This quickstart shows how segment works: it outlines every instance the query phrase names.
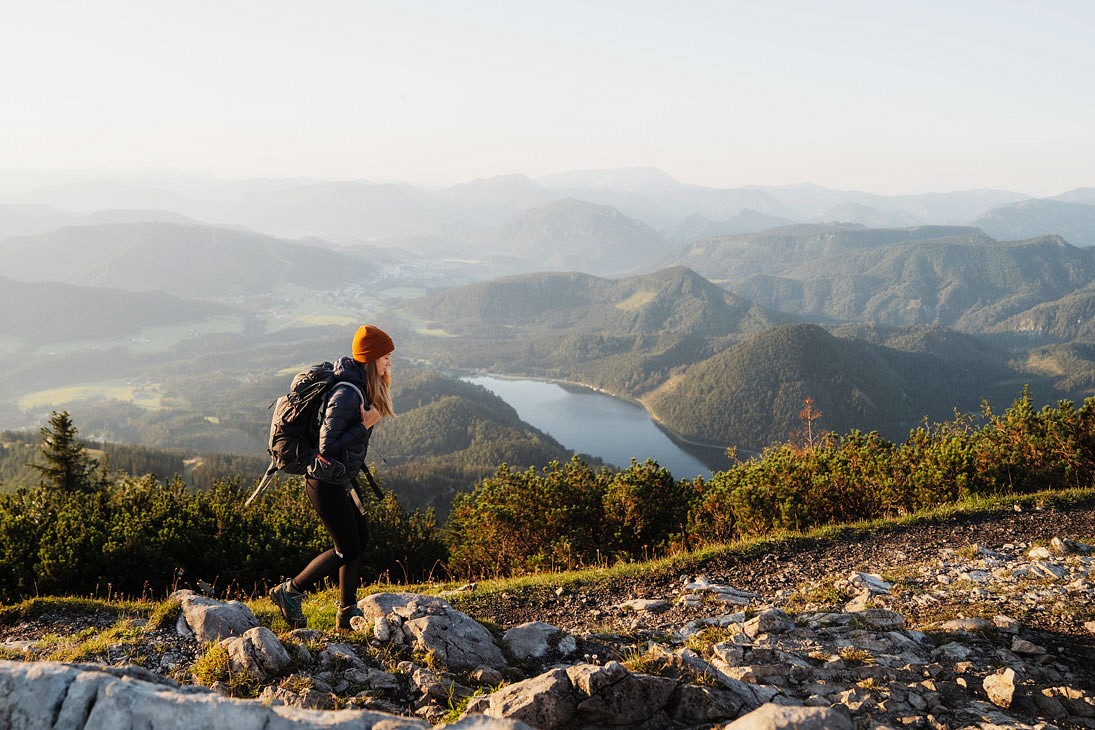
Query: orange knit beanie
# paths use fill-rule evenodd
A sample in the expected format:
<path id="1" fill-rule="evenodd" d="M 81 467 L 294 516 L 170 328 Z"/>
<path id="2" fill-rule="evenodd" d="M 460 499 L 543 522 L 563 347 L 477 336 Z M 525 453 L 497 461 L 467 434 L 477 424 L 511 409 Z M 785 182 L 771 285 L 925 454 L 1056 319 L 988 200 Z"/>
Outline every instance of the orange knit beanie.
<path id="1" fill-rule="evenodd" d="M 371 325 L 365 325 L 360 327 L 354 335 L 352 353 L 354 360 L 361 362 L 375 361 L 391 353 L 394 349 L 394 344 L 390 336 L 378 327 Z"/>

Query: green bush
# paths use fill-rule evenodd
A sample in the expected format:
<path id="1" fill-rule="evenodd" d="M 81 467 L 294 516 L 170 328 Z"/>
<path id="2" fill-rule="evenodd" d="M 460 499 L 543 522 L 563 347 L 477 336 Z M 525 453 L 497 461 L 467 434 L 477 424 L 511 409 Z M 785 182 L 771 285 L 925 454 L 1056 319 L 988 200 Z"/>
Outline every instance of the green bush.
<path id="1" fill-rule="evenodd" d="M 0 572 L 0 601 L 9 602 L 33 595 L 89 595 L 109 592 L 125 596 L 158 595 L 204 580 L 231 594 L 252 594 L 300 570 L 315 555 L 330 547 L 330 539 L 303 494 L 299 477 L 275 483 L 252 508 L 243 508 L 247 490 L 234 480 L 219 481 L 209 490 L 192 492 L 178 479 L 165 485 L 152 476 L 136 478 L 126 476 L 101 486 L 94 492 L 64 492 L 49 488 L 22 489 L 0 497 L 0 559 L 11 569 Z M 406 513 L 390 494 L 383 500 L 369 501 L 370 537 L 364 556 L 367 577 L 391 571 L 401 579 L 418 580 L 445 556 L 431 513 Z"/>

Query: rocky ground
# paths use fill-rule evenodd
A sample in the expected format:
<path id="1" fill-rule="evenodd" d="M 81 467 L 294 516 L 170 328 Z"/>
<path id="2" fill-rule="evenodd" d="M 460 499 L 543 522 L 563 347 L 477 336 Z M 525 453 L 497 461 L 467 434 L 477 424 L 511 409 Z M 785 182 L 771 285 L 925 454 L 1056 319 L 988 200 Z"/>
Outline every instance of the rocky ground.
<path id="1" fill-rule="evenodd" d="M 453 699 L 506 686 L 489 701 L 472 698 L 471 708 L 530 721 L 528 716 L 505 714 L 512 703 L 501 696 L 512 687 L 539 681 L 554 668 L 569 667 L 576 688 L 578 664 L 620 679 L 617 661 L 637 675 L 702 679 L 738 689 L 736 712 L 744 712 L 757 697 L 791 705 L 837 708 L 859 727 L 990 727 L 994 726 L 1095 727 L 1095 557 L 1087 546 L 1095 542 L 1095 502 L 1067 507 L 1019 507 L 989 515 L 957 517 L 931 523 L 872 530 L 845 530 L 826 539 L 785 541 L 706 559 L 682 559 L 660 573 L 543 585 L 505 593 L 464 590 L 445 596 L 453 606 L 499 633 L 532 621 L 559 628 L 549 652 L 539 657 L 511 656 L 478 674 L 469 667 L 453 672 L 417 647 L 409 631 L 413 615 L 391 606 L 377 608 L 374 618 L 408 623 L 405 640 L 378 639 L 380 624 L 369 623 L 358 636 L 340 637 L 309 631 L 287 637 L 297 683 L 271 677 L 264 690 L 266 700 L 322 706 L 362 707 L 440 722 L 465 705 Z M 140 642 L 116 635 L 80 661 L 141 668 L 186 683 L 195 682 L 194 664 L 204 645 L 170 615 L 140 625 Z M 118 628 L 116 612 L 65 607 L 32 616 L 13 616 L 0 629 L 0 658 L 31 660 L 56 656 L 57 636 L 88 636 Z M 646 727 L 718 727 L 717 712 L 707 721 L 674 706 L 653 711 Z M 340 681 L 329 665 L 349 662 L 359 670 L 357 682 Z M 330 657 L 335 643 L 362 658 Z M 563 657 L 559 636 L 573 638 Z M 259 690 L 221 685 L 225 693 Z M 578 726 L 572 717 L 559 726 Z"/>

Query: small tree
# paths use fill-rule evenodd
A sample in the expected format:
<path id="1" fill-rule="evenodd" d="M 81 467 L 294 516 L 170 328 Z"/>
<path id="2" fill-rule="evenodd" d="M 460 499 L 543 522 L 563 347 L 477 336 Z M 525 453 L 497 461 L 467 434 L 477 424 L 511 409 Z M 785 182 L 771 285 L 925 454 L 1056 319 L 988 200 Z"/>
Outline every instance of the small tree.
<path id="1" fill-rule="evenodd" d="M 39 453 L 46 461 L 45 465 L 35 464 L 30 465 L 42 474 L 40 485 L 57 489 L 65 492 L 93 491 L 98 485 L 94 475 L 100 464 L 88 454 L 84 445 L 77 440 L 77 430 L 67 411 L 58 412 L 54 411 L 51 415 L 49 425 L 41 429 L 42 442 Z"/>

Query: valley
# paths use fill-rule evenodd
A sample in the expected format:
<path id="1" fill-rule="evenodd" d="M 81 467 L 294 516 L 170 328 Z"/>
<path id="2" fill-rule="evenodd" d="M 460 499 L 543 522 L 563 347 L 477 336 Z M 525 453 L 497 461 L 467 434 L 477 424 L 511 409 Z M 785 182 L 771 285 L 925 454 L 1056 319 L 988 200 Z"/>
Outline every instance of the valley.
<path id="1" fill-rule="evenodd" d="M 650 170 L 544 178 L 501 177 L 438 191 L 359 184 L 236 186 L 236 208 L 199 196 L 173 211 L 116 208 L 92 214 L 1 206 L 0 368 L 0 429 L 35 429 L 56 409 L 70 410 L 88 439 L 187 451 L 194 457 L 226 449 L 261 460 L 270 403 L 296 368 L 343 354 L 347 332 L 363 320 L 383 322 L 397 340 L 397 397 L 408 404 L 379 443 L 393 486 L 409 489 L 407 470 L 445 472 L 445 459 L 462 463 L 475 439 L 446 436 L 468 428 L 430 398 L 456 398 L 483 428 L 514 427 L 513 414 L 488 392 L 459 385 L 445 373 L 489 373 L 581 383 L 642 405 L 679 440 L 708 446 L 707 467 L 724 468 L 726 447 L 752 455 L 795 434 L 805 398 L 816 403 L 820 429 L 876 431 L 899 442 L 920 422 L 1007 407 L 1027 388 L 1038 404 L 1095 395 L 1094 248 L 1085 247 L 1091 202 L 1082 192 L 1044 203 L 991 192 L 889 198 L 806 187 L 716 191 L 683 185 Z M 571 453 L 526 424 L 517 428 L 540 445 L 482 461 L 461 476 L 429 478 L 406 494 L 410 503 L 444 505 L 450 495 L 500 463 L 541 465 Z M 230 216 L 233 225 L 204 223 Z M 824 222 L 837 211 L 845 222 Z"/>

